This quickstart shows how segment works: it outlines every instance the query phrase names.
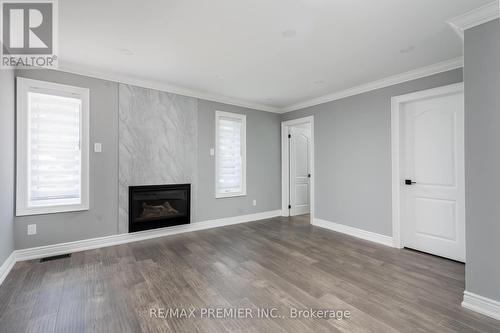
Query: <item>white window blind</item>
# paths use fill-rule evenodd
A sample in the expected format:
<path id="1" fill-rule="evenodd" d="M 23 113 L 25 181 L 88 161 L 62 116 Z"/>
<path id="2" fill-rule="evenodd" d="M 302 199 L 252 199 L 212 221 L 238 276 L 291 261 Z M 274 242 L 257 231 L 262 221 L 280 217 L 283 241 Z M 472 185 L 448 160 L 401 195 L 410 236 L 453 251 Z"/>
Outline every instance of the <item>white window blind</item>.
<path id="1" fill-rule="evenodd" d="M 246 195 L 246 116 L 242 115 L 216 111 L 216 198 Z"/>
<path id="2" fill-rule="evenodd" d="M 26 215 L 72 211 L 88 209 L 88 89 L 26 79 L 18 77 L 17 88 L 17 185 L 16 215 Z"/>
<path id="3" fill-rule="evenodd" d="M 29 167 L 29 206 L 44 206 L 58 204 L 81 204 L 81 160 L 80 135 L 81 100 L 76 98 L 70 98 L 30 92 L 28 96 L 29 118 L 29 141 L 28 145 Z"/>

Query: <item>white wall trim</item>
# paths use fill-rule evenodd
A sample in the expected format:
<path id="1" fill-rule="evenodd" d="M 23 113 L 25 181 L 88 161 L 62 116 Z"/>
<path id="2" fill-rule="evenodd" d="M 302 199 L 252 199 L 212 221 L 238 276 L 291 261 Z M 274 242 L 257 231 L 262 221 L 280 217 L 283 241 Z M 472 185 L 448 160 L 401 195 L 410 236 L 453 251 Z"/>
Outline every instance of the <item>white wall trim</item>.
<path id="1" fill-rule="evenodd" d="M 391 100 L 391 153 L 392 175 L 392 206 L 393 246 L 397 248 L 403 248 L 403 244 L 401 234 L 401 213 L 400 209 L 401 201 L 401 186 L 403 183 L 400 173 L 401 166 L 400 159 L 400 145 L 401 139 L 400 124 L 402 104 L 405 103 L 435 96 L 440 96 L 464 91 L 464 83 L 458 83 L 450 85 L 393 97 Z"/>
<path id="2" fill-rule="evenodd" d="M 256 221 L 273 218 L 281 215 L 281 210 L 275 210 L 251 214 L 218 219 L 210 220 L 183 225 L 132 233 L 121 234 L 89 239 L 24 249 L 12 251 L 12 253 L 0 268 L 0 284 L 1 284 L 16 262 L 28 260 L 39 259 L 45 257 L 58 255 L 106 247 L 173 235 L 190 232 Z"/>
<path id="3" fill-rule="evenodd" d="M 472 10 L 466 13 L 453 18 L 447 21 L 447 22 L 456 32 L 463 40 L 464 38 L 464 31 L 466 30 L 485 23 L 500 17 L 500 4 L 498 0 L 493 2 Z"/>
<path id="4" fill-rule="evenodd" d="M 405 82 L 414 80 L 428 76 L 463 67 L 463 57 L 453 59 L 449 60 L 396 75 L 368 83 L 330 94 L 288 106 L 282 109 L 283 113 L 289 112 L 317 105 L 341 99 L 387 87 Z"/>
<path id="5" fill-rule="evenodd" d="M 393 247 L 393 241 L 392 237 L 368 231 L 356 228 L 341 224 L 336 223 L 321 219 L 315 218 L 312 225 L 319 227 L 327 229 L 344 234 L 365 240 L 377 243 L 386 246 Z"/>
<path id="6" fill-rule="evenodd" d="M 281 210 L 265 212 L 238 216 L 198 222 L 185 225 L 163 228 L 139 232 L 115 235 L 85 240 L 25 249 L 15 251 L 16 255 L 16 261 L 36 259 L 44 257 L 105 247 L 134 242 L 183 233 L 196 231 L 232 225 L 242 223 L 251 222 L 274 217 L 281 215 Z"/>
<path id="7" fill-rule="evenodd" d="M 60 62 L 58 71 L 91 77 L 99 79 L 137 86 L 181 95 L 196 98 L 242 107 L 263 111 L 275 113 L 285 113 L 321 104 L 364 93 L 425 77 L 463 67 L 463 56 L 445 61 L 374 81 L 319 97 L 311 99 L 281 108 L 263 104 L 255 103 L 212 93 L 199 91 L 161 82 L 125 75 L 107 73 L 101 70 L 93 70 L 79 65 L 66 62 Z"/>
<path id="8" fill-rule="evenodd" d="M 484 297 L 464 290 L 464 295 L 462 305 L 465 308 L 479 313 L 490 317 L 495 319 L 500 320 L 500 302 L 495 300 Z"/>
<path id="9" fill-rule="evenodd" d="M 288 217 L 290 212 L 288 208 L 289 202 L 288 191 L 289 193 L 289 171 L 288 162 L 289 158 L 288 139 L 289 127 L 294 125 L 309 124 L 311 129 L 310 166 L 311 173 L 310 182 L 310 220 L 312 225 L 314 220 L 315 196 L 315 175 L 316 177 L 315 168 L 315 146 L 314 116 L 300 118 L 281 122 L 281 133 L 282 141 L 281 145 L 282 181 L 281 191 L 282 197 L 282 208 L 281 212 L 282 216 Z"/>
<path id="10" fill-rule="evenodd" d="M 157 81 L 134 77 L 129 75 L 124 75 L 109 73 L 102 70 L 95 70 L 66 62 L 59 62 L 59 69 L 53 69 L 53 70 L 65 72 L 120 83 L 157 90 L 189 97 L 197 98 L 220 103 L 274 113 L 281 113 L 281 109 L 273 106 L 255 103 L 213 93 L 200 91 L 194 89 L 190 89 L 178 86 L 174 84 L 170 84 Z"/>
<path id="11" fill-rule="evenodd" d="M 2 265 L 0 267 L 0 285 L 1 285 L 15 264 L 16 263 L 15 254 L 13 251 L 6 259 Z"/>

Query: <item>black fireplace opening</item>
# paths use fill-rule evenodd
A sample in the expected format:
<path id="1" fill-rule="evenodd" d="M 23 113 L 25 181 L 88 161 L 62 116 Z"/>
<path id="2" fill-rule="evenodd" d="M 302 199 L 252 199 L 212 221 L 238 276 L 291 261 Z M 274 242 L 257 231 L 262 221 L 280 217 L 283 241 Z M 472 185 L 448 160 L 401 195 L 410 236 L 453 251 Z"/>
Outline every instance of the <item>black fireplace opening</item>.
<path id="1" fill-rule="evenodd" d="M 181 184 L 177 185 L 163 185 L 129 186 L 129 232 L 141 231 L 145 230 L 186 224 L 190 224 L 190 184 Z"/>

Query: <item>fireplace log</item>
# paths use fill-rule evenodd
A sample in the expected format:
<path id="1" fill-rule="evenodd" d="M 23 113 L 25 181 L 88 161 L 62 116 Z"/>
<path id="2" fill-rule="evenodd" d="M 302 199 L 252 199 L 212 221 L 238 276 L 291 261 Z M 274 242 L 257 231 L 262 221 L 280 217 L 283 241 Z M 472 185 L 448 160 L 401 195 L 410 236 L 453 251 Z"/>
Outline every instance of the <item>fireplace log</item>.
<path id="1" fill-rule="evenodd" d="M 160 205 L 148 205 L 147 203 L 143 202 L 142 207 L 143 207 L 143 211 L 140 217 L 141 218 L 151 218 L 160 217 L 178 214 L 178 210 L 174 209 L 168 201 L 167 201 Z"/>

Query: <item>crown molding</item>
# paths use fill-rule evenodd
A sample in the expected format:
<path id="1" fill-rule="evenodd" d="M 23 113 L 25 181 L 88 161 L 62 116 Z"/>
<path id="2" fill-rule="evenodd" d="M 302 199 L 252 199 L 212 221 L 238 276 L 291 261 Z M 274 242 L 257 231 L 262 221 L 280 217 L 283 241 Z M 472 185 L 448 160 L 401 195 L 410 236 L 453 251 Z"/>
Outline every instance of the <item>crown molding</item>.
<path id="1" fill-rule="evenodd" d="M 281 109 L 269 105 L 254 103 L 217 94 L 190 89 L 171 84 L 124 75 L 116 74 L 99 70 L 92 69 L 71 63 L 67 62 L 60 62 L 58 68 L 53 70 L 95 78 L 110 81 L 142 87 L 180 95 L 190 97 L 247 108 L 274 113 L 281 113 Z"/>
<path id="2" fill-rule="evenodd" d="M 463 57 L 459 57 L 454 59 L 449 60 L 396 75 L 368 83 L 337 92 L 308 100 L 303 102 L 288 106 L 282 109 L 282 113 L 289 112 L 317 105 L 356 95 L 387 87 L 409 81 L 444 72 L 463 67 Z"/>
<path id="3" fill-rule="evenodd" d="M 142 87 L 195 98 L 263 111 L 281 114 L 317 105 L 364 93 L 398 84 L 451 70 L 463 67 L 463 57 L 458 57 L 453 59 L 399 74 L 330 94 L 308 100 L 281 108 L 267 105 L 254 103 L 233 98 L 216 94 L 187 89 L 178 86 L 150 80 L 136 78 L 131 76 L 114 74 L 94 70 L 65 62 L 60 64 L 58 69 L 52 69 L 52 70 L 70 73 L 110 81 Z"/>
<path id="4" fill-rule="evenodd" d="M 497 0 L 496 1 L 482 6 L 478 8 L 472 10 L 466 13 L 453 18 L 447 21 L 447 22 L 463 40 L 464 38 L 464 31 L 466 30 L 482 24 L 498 18 L 500 17 L 500 2 Z"/>

